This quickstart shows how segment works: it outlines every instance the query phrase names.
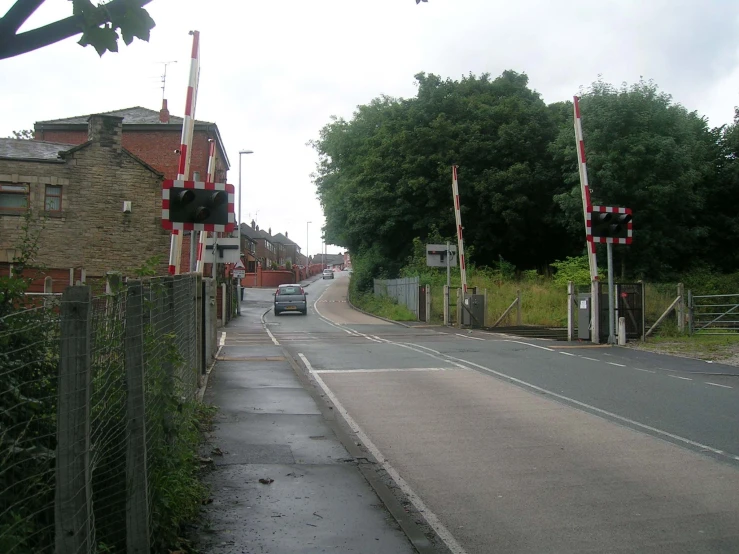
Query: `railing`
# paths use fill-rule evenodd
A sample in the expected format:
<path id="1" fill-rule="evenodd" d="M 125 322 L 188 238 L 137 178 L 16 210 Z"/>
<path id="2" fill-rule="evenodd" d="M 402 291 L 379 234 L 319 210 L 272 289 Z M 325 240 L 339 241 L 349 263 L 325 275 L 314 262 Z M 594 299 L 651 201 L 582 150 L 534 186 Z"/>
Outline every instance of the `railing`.
<path id="1" fill-rule="evenodd" d="M 689 291 L 689 329 L 691 334 L 734 334 L 739 333 L 739 294 L 711 295 L 692 295 Z"/>

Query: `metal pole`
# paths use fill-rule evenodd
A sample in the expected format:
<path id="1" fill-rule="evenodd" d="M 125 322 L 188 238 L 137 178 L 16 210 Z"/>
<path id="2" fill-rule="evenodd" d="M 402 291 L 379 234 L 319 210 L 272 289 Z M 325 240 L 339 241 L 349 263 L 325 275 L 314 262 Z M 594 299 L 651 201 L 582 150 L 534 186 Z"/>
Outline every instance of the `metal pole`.
<path id="1" fill-rule="evenodd" d="M 612 243 L 608 241 L 607 246 L 608 280 L 608 291 L 609 313 L 608 317 L 609 331 L 608 344 L 616 344 L 615 331 L 615 323 L 614 319 L 615 313 L 613 283 L 613 266 Z"/>
<path id="2" fill-rule="evenodd" d="M 241 219 L 242 191 L 242 152 L 239 152 L 238 187 L 238 207 L 237 234 L 239 241 L 239 259 L 241 259 L 240 255 L 241 253 L 241 235 L 240 231 Z M 237 311 L 238 315 L 241 315 L 242 287 L 240 278 L 237 281 L 237 293 L 238 297 L 237 306 Z"/>
<path id="3" fill-rule="evenodd" d="M 447 241 L 446 246 L 446 251 L 447 273 L 447 290 L 451 289 L 450 288 L 451 273 L 450 266 L 450 258 L 451 254 L 450 247 L 450 243 L 451 242 Z M 444 322 L 444 325 L 449 325 L 449 311 L 447 306 L 445 313 L 447 317 Z M 447 294 L 446 301 L 448 305 L 449 299 Z"/>
<path id="4" fill-rule="evenodd" d="M 312 221 L 308 221 L 306 224 L 306 265 L 307 271 L 306 269 L 307 274 L 305 278 L 310 277 L 310 268 L 309 245 L 309 225 Z"/>

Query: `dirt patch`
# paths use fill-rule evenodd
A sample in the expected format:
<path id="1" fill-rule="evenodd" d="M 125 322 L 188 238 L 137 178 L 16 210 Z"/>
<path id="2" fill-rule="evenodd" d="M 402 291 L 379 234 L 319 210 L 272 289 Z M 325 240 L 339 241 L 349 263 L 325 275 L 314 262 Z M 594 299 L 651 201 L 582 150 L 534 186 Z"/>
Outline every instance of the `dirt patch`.
<path id="1" fill-rule="evenodd" d="M 692 336 L 694 337 L 659 338 L 645 342 L 635 342 L 626 344 L 630 348 L 664 354 L 710 361 L 739 367 L 739 337 L 703 336 Z"/>

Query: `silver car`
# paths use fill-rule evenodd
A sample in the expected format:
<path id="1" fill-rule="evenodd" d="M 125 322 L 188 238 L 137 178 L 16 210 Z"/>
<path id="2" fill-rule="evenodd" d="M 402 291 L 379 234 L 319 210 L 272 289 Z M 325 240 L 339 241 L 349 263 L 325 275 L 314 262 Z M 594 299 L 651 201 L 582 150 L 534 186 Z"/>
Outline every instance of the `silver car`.
<path id="1" fill-rule="evenodd" d="M 284 312 L 297 312 L 307 316 L 307 294 L 300 284 L 285 284 L 279 286 L 277 290 L 274 294 L 274 314 L 279 315 Z"/>
<path id="2" fill-rule="evenodd" d="M 325 279 L 334 279 L 334 273 L 333 271 L 329 269 L 324 269 L 326 270 L 323 270 L 322 278 Z"/>

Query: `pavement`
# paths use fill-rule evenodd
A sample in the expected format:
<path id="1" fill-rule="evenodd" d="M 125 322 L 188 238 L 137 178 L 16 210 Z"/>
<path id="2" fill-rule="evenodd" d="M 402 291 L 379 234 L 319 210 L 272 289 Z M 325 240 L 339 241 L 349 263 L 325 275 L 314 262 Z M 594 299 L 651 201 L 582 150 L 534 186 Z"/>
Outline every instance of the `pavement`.
<path id="1" fill-rule="evenodd" d="M 211 470 L 205 480 L 210 489 L 210 503 L 204 506 L 196 541 L 197 548 L 204 554 L 301 553 L 344 552 L 388 554 L 417 552 L 376 491 L 388 496 L 390 490 L 374 476 L 375 469 L 362 451 L 338 426 L 330 405 L 322 399 L 281 346 L 276 345 L 263 324 L 262 315 L 271 308 L 271 289 L 248 289 L 242 306 L 242 315 L 227 325 L 224 343 L 210 374 L 204 401 L 219 408 L 202 455 L 213 460 Z M 416 542 L 423 545 L 426 538 L 416 530 Z"/>

